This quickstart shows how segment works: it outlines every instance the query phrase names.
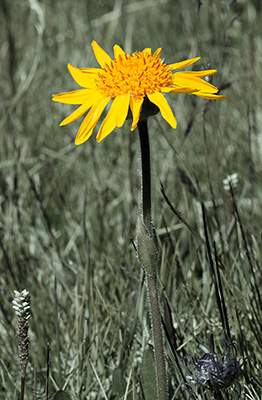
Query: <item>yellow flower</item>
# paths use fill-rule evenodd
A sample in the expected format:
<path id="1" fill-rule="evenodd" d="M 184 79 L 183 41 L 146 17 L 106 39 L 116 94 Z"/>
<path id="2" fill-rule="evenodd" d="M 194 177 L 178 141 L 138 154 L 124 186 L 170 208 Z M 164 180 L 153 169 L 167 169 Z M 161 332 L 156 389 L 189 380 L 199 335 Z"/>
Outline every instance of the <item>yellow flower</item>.
<path id="1" fill-rule="evenodd" d="M 127 116 L 130 107 L 133 116 L 132 131 L 136 128 L 146 95 L 150 102 L 158 107 L 164 119 L 175 129 L 177 124 L 172 111 L 163 93 L 185 93 L 192 94 L 209 99 L 225 99 L 224 95 L 216 95 L 218 89 L 202 78 L 215 74 L 217 70 L 191 71 L 186 71 L 172 73 L 172 71 L 186 67 L 198 61 L 199 57 L 168 65 L 160 58 L 161 48 L 157 49 L 153 55 L 149 47 L 140 52 L 136 52 L 131 55 L 124 52 L 118 45 L 114 45 L 114 60 L 93 40 L 92 45 L 95 56 L 101 68 L 77 68 L 68 63 L 68 68 L 73 78 L 83 89 L 53 95 L 53 100 L 60 103 L 80 105 L 76 110 L 61 122 L 60 126 L 68 124 L 80 117 L 89 110 L 81 124 L 75 140 L 76 145 L 83 143 L 90 137 L 103 111 L 109 102 L 112 101 L 111 107 L 101 125 L 97 135 L 97 142 L 101 141 L 117 127 L 122 127 Z"/>

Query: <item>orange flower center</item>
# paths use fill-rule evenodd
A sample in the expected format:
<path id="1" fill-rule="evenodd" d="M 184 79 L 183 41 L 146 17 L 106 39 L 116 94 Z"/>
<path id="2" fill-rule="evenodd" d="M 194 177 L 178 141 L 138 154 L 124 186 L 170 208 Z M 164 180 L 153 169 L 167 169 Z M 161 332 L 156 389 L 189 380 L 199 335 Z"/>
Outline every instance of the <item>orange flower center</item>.
<path id="1" fill-rule="evenodd" d="M 172 77 L 172 73 L 168 66 L 159 58 L 157 58 L 153 55 L 140 52 L 135 52 L 132 56 L 126 53 L 124 55 L 120 55 L 102 68 L 95 82 L 99 91 L 104 95 L 113 99 L 121 95 L 129 93 L 134 96 L 135 100 L 143 98 L 146 94 L 152 94 L 155 92 L 161 92 L 161 89 L 173 85 Z"/>

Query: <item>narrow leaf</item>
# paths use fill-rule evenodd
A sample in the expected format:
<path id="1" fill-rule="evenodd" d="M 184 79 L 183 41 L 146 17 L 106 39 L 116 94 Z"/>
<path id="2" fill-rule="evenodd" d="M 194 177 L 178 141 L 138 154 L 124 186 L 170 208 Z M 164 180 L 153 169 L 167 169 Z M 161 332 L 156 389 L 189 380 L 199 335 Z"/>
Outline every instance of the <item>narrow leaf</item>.
<path id="1" fill-rule="evenodd" d="M 141 370 L 141 384 L 144 397 L 145 400 L 148 400 L 157 399 L 157 388 L 155 372 L 155 368 L 152 350 L 148 347 L 145 351 L 143 357 L 142 365 Z"/>

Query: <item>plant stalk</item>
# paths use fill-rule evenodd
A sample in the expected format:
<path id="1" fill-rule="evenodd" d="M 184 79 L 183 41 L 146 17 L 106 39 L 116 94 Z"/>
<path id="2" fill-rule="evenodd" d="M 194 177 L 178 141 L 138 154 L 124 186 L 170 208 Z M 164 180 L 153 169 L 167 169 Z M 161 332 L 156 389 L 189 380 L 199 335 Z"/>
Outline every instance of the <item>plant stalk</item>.
<path id="1" fill-rule="evenodd" d="M 144 268 L 147 280 L 147 286 L 150 312 L 153 338 L 156 378 L 157 384 L 158 400 L 167 400 L 167 384 L 163 337 L 160 308 L 159 296 L 157 282 L 157 269 L 153 265 L 149 272 L 146 268 Z M 157 246 L 157 241 L 154 226 L 152 222 L 151 209 L 151 183 L 150 160 L 150 151 L 147 121 L 146 119 L 138 122 L 138 126 L 140 141 L 141 152 L 142 170 L 142 217 L 143 223 L 148 234 Z"/>
<path id="2" fill-rule="evenodd" d="M 25 383 L 25 376 L 23 373 L 21 376 L 21 387 L 20 396 L 20 400 L 24 400 Z"/>

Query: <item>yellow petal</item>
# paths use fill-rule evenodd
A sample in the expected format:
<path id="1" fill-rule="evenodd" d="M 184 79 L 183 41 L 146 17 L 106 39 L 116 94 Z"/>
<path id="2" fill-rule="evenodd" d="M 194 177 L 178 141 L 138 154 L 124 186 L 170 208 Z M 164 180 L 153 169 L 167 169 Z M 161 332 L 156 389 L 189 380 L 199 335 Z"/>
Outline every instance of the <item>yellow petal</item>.
<path id="1" fill-rule="evenodd" d="M 117 117 L 116 121 L 117 123 L 117 127 L 122 127 L 124 123 L 127 116 L 128 111 L 129 107 L 130 99 L 130 93 L 128 93 L 121 96 L 116 97 L 116 98 L 114 101 L 115 105 L 118 109 L 117 113 Z"/>
<path id="2" fill-rule="evenodd" d="M 116 58 L 121 55 L 124 55 L 125 53 L 122 48 L 118 45 L 114 45 L 113 50 L 114 48 L 114 57 Z"/>
<path id="3" fill-rule="evenodd" d="M 105 99 L 101 100 L 93 105 L 91 109 L 87 115 L 84 119 L 79 129 L 75 140 L 75 144 L 77 145 L 81 144 L 87 140 L 91 135 L 95 126 L 97 123 L 104 109 L 110 100 L 110 98 L 103 98 Z"/>
<path id="4" fill-rule="evenodd" d="M 167 92 L 168 93 L 180 93 L 195 94 L 196 91 L 197 93 L 197 89 L 196 87 L 194 88 L 188 88 L 177 86 L 174 88 L 170 88 L 172 89 Z"/>
<path id="5" fill-rule="evenodd" d="M 168 65 L 168 66 L 171 70 L 184 68 L 190 65 L 191 65 L 199 60 L 202 57 L 197 57 L 195 58 L 189 59 L 184 61 Z"/>
<path id="6" fill-rule="evenodd" d="M 95 86 L 94 79 L 95 79 L 93 74 L 87 74 L 83 72 L 79 69 L 75 67 L 69 63 L 68 66 L 69 71 L 74 80 L 81 86 L 87 88 L 94 88 Z"/>
<path id="7" fill-rule="evenodd" d="M 112 61 L 109 55 L 98 45 L 96 41 L 93 41 L 92 43 L 92 47 L 96 58 L 98 62 L 102 68 L 107 64 L 109 65 L 111 62 Z"/>
<path id="8" fill-rule="evenodd" d="M 204 77 L 208 76 L 213 75 L 218 71 L 214 69 L 213 70 L 209 70 L 195 71 L 185 71 L 182 73 L 186 74 L 191 75 L 198 77 Z M 175 72 L 174 76 L 176 74 Z"/>
<path id="9" fill-rule="evenodd" d="M 173 79 L 174 84 L 182 87 L 192 88 L 196 88 L 198 92 L 199 91 L 202 91 L 206 93 L 215 93 L 219 90 L 217 88 L 206 81 L 205 80 L 193 75 L 186 74 L 185 72 L 179 72 L 174 74 Z"/>
<path id="10" fill-rule="evenodd" d="M 144 54 L 149 54 L 150 56 L 151 52 L 151 48 L 146 48 L 142 51 L 142 54 L 146 55 Z"/>
<path id="11" fill-rule="evenodd" d="M 68 124 L 74 121 L 83 115 L 90 107 L 88 104 L 84 103 L 79 107 L 72 113 L 60 123 L 60 126 L 63 126 Z"/>
<path id="12" fill-rule="evenodd" d="M 215 99 L 213 100 L 220 99 L 226 99 L 226 96 L 224 95 L 208 94 L 209 93 L 194 92 L 196 93 L 191 93 L 193 94 L 200 97 L 208 99 Z"/>
<path id="13" fill-rule="evenodd" d="M 107 136 L 116 128 L 117 124 L 118 103 L 117 100 L 116 102 L 117 97 L 113 102 L 109 111 L 106 117 L 102 123 L 97 136 L 97 142 L 101 141 Z"/>
<path id="14" fill-rule="evenodd" d="M 55 94 L 52 96 L 52 100 L 60 103 L 67 104 L 82 104 L 94 94 L 94 90 L 92 89 L 82 89 L 74 91 L 61 93 L 59 94 Z"/>
<path id="15" fill-rule="evenodd" d="M 158 48 L 153 55 L 154 57 L 154 58 L 158 59 L 159 58 L 161 54 L 161 50 L 163 49 L 159 48 Z"/>
<path id="16" fill-rule="evenodd" d="M 149 95 L 148 96 L 149 100 L 153 103 L 158 107 L 159 107 L 161 113 L 163 117 L 171 126 L 171 127 L 175 129 L 177 125 L 177 123 L 172 111 L 167 101 L 163 95 L 161 93 L 157 92 L 156 93 Z"/>
<path id="17" fill-rule="evenodd" d="M 172 92 L 175 88 L 175 85 L 171 85 L 173 86 L 163 87 L 162 87 L 160 91 L 163 93 L 168 93 Z"/>
<path id="18" fill-rule="evenodd" d="M 131 129 L 132 132 L 136 127 L 139 120 L 140 114 L 142 107 L 142 103 L 143 105 L 144 98 L 138 101 L 135 101 L 133 97 L 131 95 L 130 100 L 130 106 L 133 116 L 133 121 Z"/>
<path id="19" fill-rule="evenodd" d="M 173 85 L 175 86 L 166 87 L 162 88 L 161 91 L 163 93 L 188 93 L 190 94 L 197 91 L 197 87 L 193 88 L 182 87 L 178 85 Z"/>
<path id="20" fill-rule="evenodd" d="M 80 71 L 84 73 L 92 75 L 96 75 L 96 77 L 101 70 L 100 68 L 79 68 Z"/>

